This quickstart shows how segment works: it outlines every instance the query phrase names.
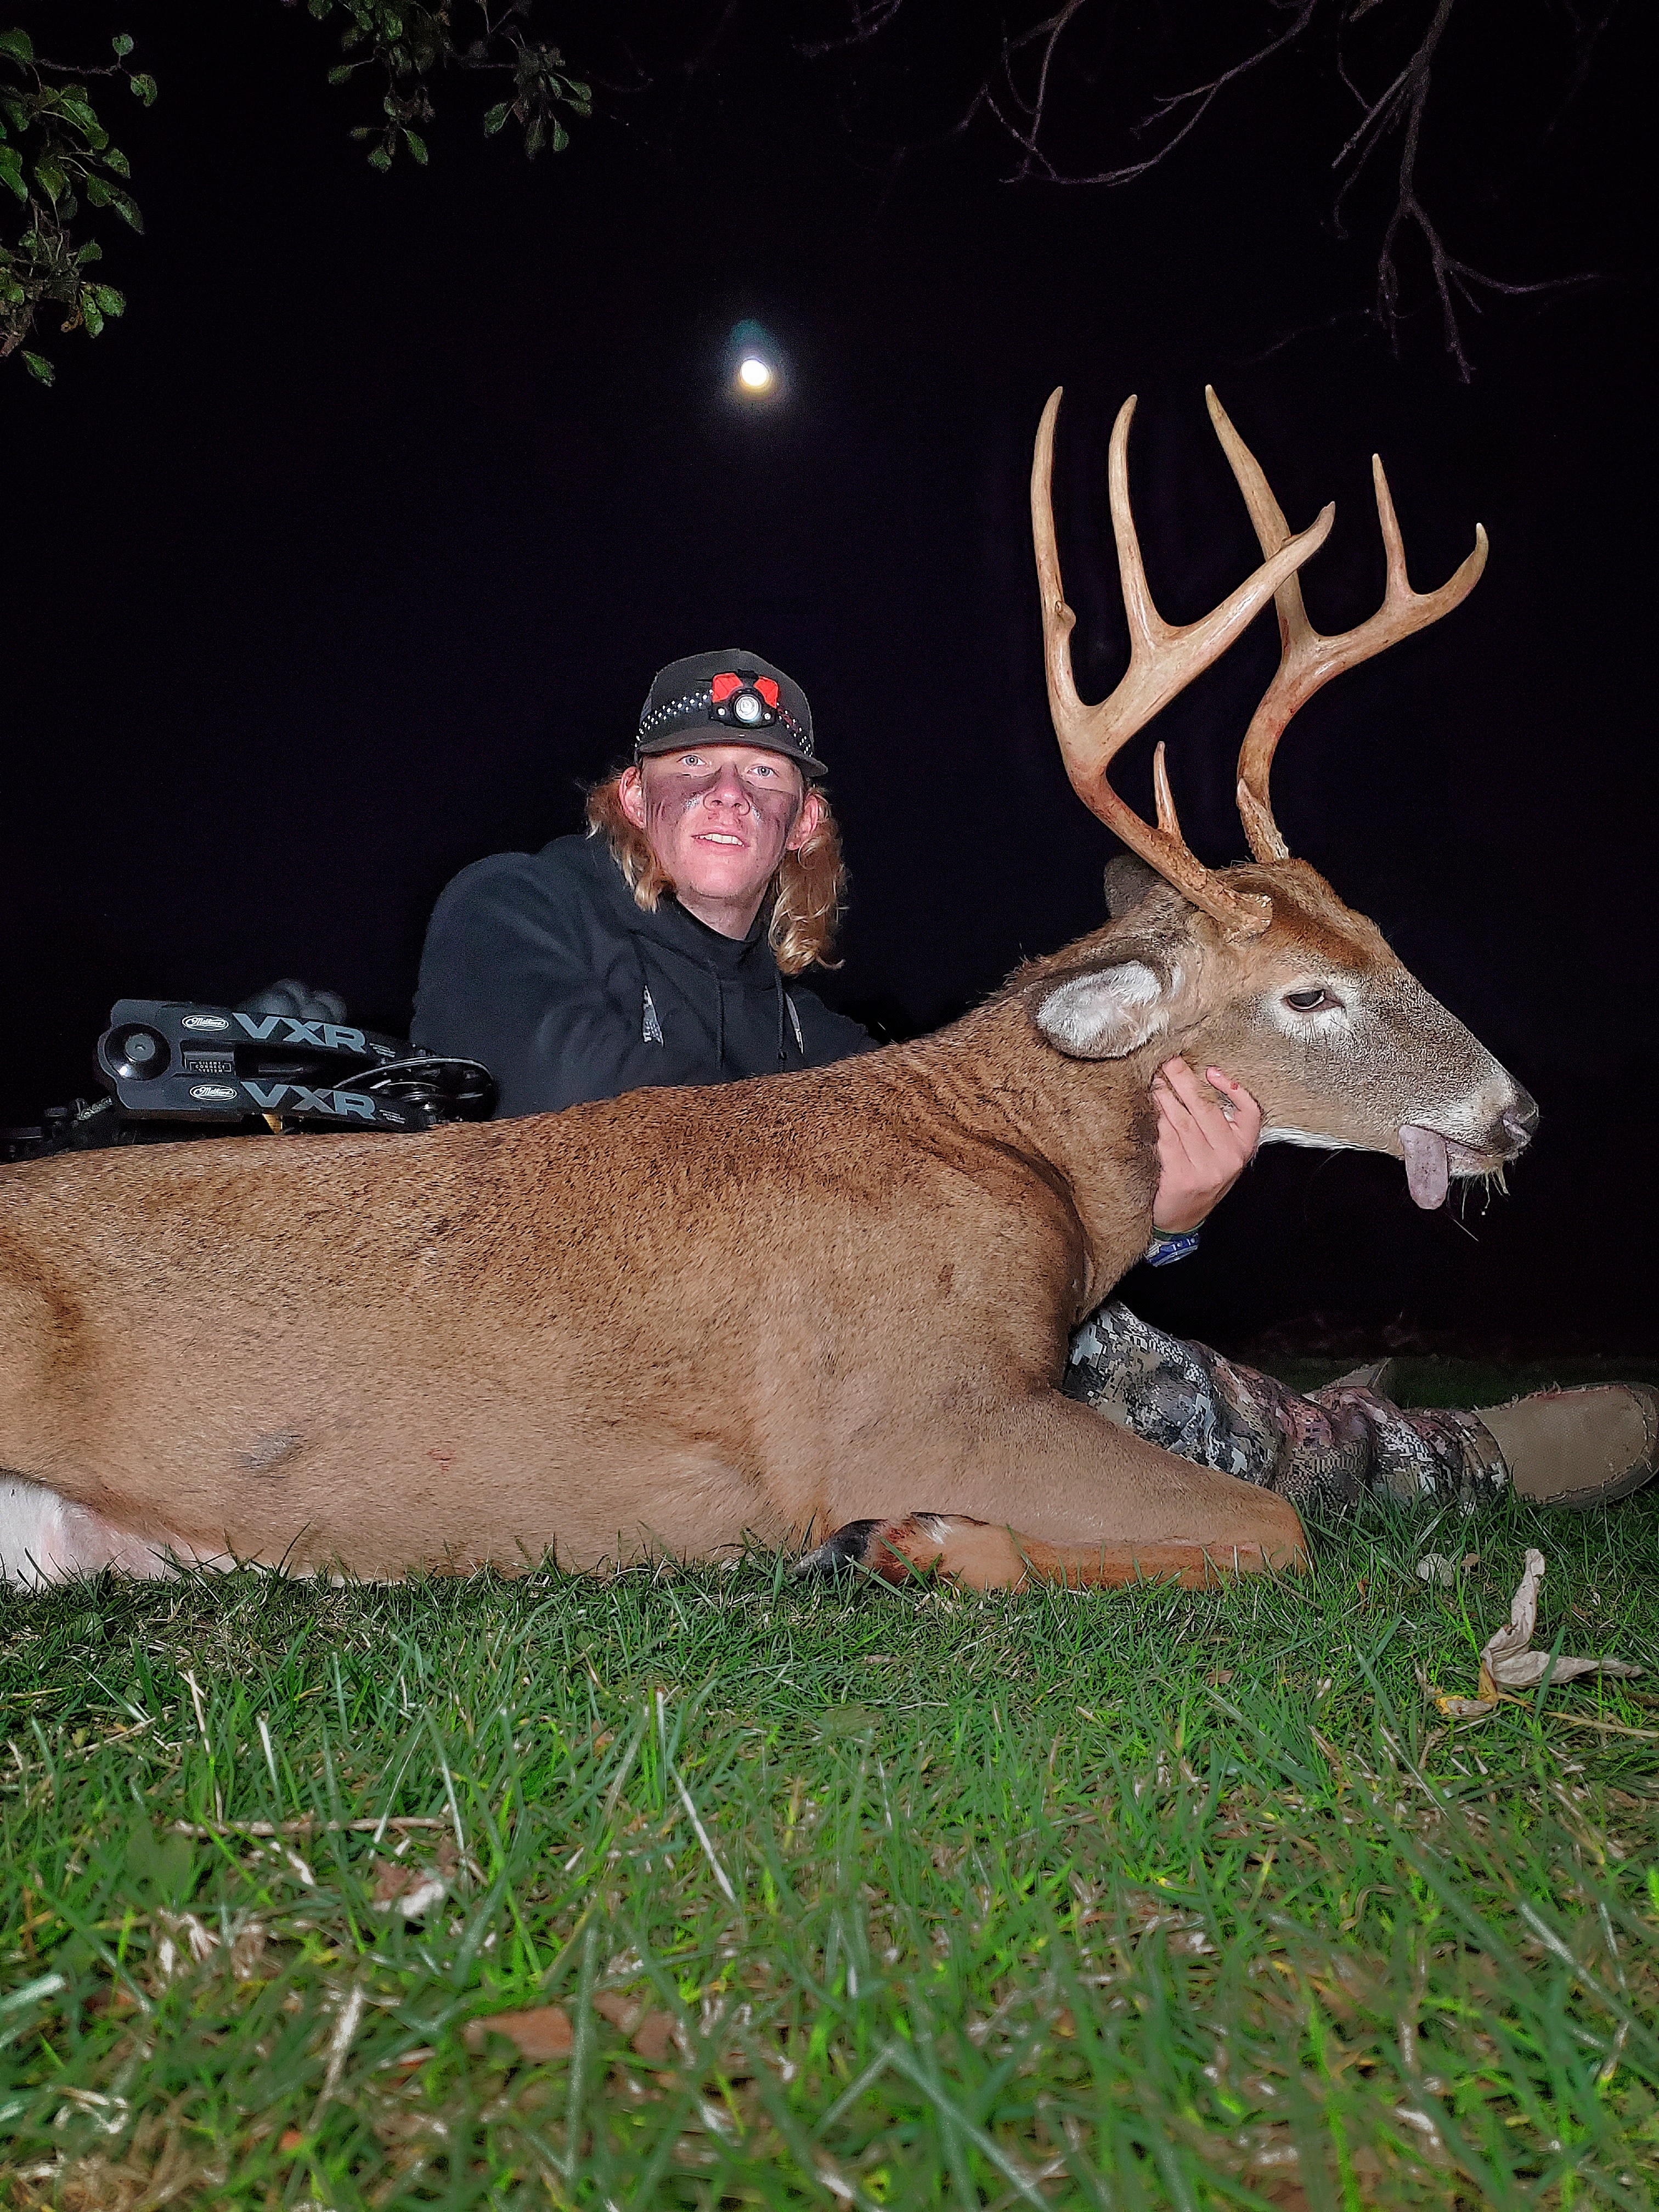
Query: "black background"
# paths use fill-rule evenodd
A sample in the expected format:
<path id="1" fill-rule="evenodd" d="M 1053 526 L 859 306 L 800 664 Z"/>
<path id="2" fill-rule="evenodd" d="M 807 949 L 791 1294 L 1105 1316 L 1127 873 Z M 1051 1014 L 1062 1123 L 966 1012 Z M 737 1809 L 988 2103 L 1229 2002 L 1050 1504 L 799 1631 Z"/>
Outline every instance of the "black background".
<path id="1" fill-rule="evenodd" d="M 149 232 L 105 264 L 132 304 L 97 343 L 50 334 L 56 390 L 0 368 L 5 1007 L 0 1120 L 90 1089 L 90 1046 L 118 994 L 233 1001 L 280 973 L 339 988 L 359 1019 L 404 1031 L 423 925 L 436 891 L 467 860 L 577 827 L 580 783 L 621 759 L 652 671 L 682 653 L 736 643 L 781 660 L 809 690 L 854 874 L 844 964 L 823 995 L 901 1035 L 945 1021 L 1033 954 L 1097 924 L 1108 837 L 1067 790 L 1046 714 L 1025 503 L 1031 434 L 1047 391 L 1064 381 L 1059 514 L 1085 693 L 1109 689 L 1126 651 L 1103 499 L 1105 438 L 1120 398 L 1139 392 L 1132 471 L 1152 586 L 1172 620 L 1200 613 L 1254 564 L 1254 539 L 1201 407 L 1212 379 L 1297 526 L 1334 496 L 1336 532 L 1304 580 L 1315 622 L 1344 628 L 1371 611 L 1382 578 L 1367 457 L 1384 453 L 1419 588 L 1441 581 L 1486 523 L 1493 555 L 1474 597 L 1447 622 L 1338 683 L 1303 714 L 1280 754 L 1274 798 L 1286 834 L 1540 1098 L 1544 1124 L 1507 1197 L 1463 1219 L 1413 1209 L 1397 1163 L 1270 1150 L 1217 1217 L 1200 1261 L 1128 1286 L 1144 1310 L 1226 1344 L 1377 1339 L 1642 1352 L 1654 1346 L 1650 647 L 1652 529 L 1636 10 L 1613 24 L 1587 87 L 1546 142 L 1532 129 L 1547 16 L 1527 14 L 1528 78 L 1498 6 L 1469 5 L 1443 65 L 1454 121 L 1437 183 L 1449 233 L 1502 276 L 1598 271 L 1574 289 L 1486 302 L 1466 325 L 1477 373 L 1461 383 L 1422 313 L 1395 356 L 1366 317 L 1369 231 L 1332 235 L 1328 162 L 1352 117 L 1316 56 L 1215 113 L 1172 161 L 1124 192 L 1008 185 L 994 153 L 969 141 L 884 170 L 845 124 L 852 76 L 744 32 L 671 100 L 619 97 L 555 160 L 477 142 L 476 97 L 447 88 L 430 167 L 374 176 L 345 135 L 349 96 L 324 88 L 329 35 L 267 0 L 246 0 L 201 43 L 197 10 L 68 5 L 23 16 L 43 49 L 88 54 L 125 27 L 162 87 L 155 111 L 116 112 Z M 1163 719 L 1188 838 L 1215 862 L 1243 851 L 1230 797 L 1237 742 L 1276 652 L 1267 621 Z M 726 396 L 726 342 L 745 316 L 773 332 L 790 371 L 781 402 L 745 410 Z M 1192 75 L 1164 16 L 1148 91 Z M 1145 805 L 1150 738 L 1118 772 Z M 903 77 L 877 88 L 889 129 L 905 114 Z"/>

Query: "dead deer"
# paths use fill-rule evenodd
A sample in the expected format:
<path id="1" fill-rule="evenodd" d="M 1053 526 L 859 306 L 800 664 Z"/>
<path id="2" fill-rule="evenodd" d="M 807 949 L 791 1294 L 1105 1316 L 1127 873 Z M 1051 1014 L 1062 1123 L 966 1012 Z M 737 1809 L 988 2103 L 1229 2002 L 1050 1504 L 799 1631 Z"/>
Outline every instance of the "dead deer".
<path id="1" fill-rule="evenodd" d="M 1328 678 L 1449 611 L 1478 579 L 1486 539 L 1438 592 L 1413 594 L 1381 465 L 1375 474 L 1389 577 L 1380 613 L 1340 639 L 1310 629 L 1295 573 L 1329 532 L 1332 509 L 1294 536 L 1214 398 L 1211 412 L 1262 542 L 1263 564 L 1200 623 L 1171 628 L 1152 603 L 1129 507 L 1127 403 L 1111 438 L 1109 492 L 1133 647 L 1127 673 L 1106 702 L 1085 708 L 1073 684 L 1049 493 L 1057 392 L 1039 428 L 1031 488 L 1049 697 L 1069 775 L 1084 800 L 1147 866 L 1146 893 L 1102 929 L 1019 971 L 987 1004 L 937 1035 L 819 1070 L 703 1091 L 653 1090 L 555 1115 L 414 1135 L 194 1145 L 56 1158 L 6 1170 L 0 1207 L 0 1566 L 25 1585 L 106 1565 L 149 1575 L 191 1560 L 373 1577 L 541 1562 L 584 1568 L 660 1550 L 694 1559 L 841 1532 L 817 1556 L 855 1556 L 892 1577 L 936 1567 L 978 1586 L 1174 1575 L 1183 1583 L 1303 1562 L 1303 1530 L 1288 1502 L 1148 1446 L 1059 1393 L 1068 1335 L 1145 1249 L 1156 1176 L 1151 1075 L 1170 1053 L 1227 1066 L 1258 1097 L 1271 1139 L 1402 1155 L 1419 1204 L 1438 1204 L 1449 1176 L 1491 1174 L 1522 1150 L 1537 1119 L 1528 1096 L 1279 836 L 1268 797 L 1268 765 L 1288 716 Z M 1277 596 L 1284 659 L 1244 740 L 1237 781 L 1254 863 L 1210 872 L 1182 839 L 1159 746 L 1156 825 L 1141 821 L 1107 782 L 1116 752 Z"/>

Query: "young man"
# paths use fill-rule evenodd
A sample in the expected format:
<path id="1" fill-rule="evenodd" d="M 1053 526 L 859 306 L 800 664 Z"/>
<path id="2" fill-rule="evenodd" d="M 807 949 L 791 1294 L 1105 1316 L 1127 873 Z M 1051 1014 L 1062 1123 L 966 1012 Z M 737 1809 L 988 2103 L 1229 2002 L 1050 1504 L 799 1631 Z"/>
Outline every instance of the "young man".
<path id="1" fill-rule="evenodd" d="M 447 888 L 435 908 L 422 957 L 413 1033 L 416 1042 L 483 1060 L 498 1079 L 501 1115 L 532 1114 L 653 1085 L 705 1085 L 830 1062 L 870 1047 L 869 1037 L 792 979 L 830 953 L 843 881 L 838 833 L 817 783 L 825 770 L 812 751 L 810 708 L 790 678 L 749 653 L 696 655 L 660 672 L 646 705 L 633 764 L 589 794 L 590 835 L 556 839 L 537 854 L 501 854 L 474 863 Z"/>
<path id="2" fill-rule="evenodd" d="M 656 1085 L 709 1085 L 832 1061 L 871 1047 L 867 1035 L 793 979 L 830 952 L 845 878 L 805 693 L 781 670 L 748 653 L 692 655 L 659 672 L 643 707 L 631 765 L 589 793 L 587 836 L 556 839 L 537 854 L 499 854 L 464 870 L 438 900 L 422 961 L 413 1039 L 432 1050 L 482 1060 L 498 1078 L 502 1115 L 532 1114 Z M 1279 1491 L 1302 1504 L 1340 1510 L 1368 1492 L 1476 1505 L 1512 1486 L 1534 1502 L 1583 1506 L 1621 1498 L 1650 1478 L 1659 1435 L 1659 1397 L 1625 1386 L 1544 1394 L 1481 1412 L 1401 1410 L 1387 1398 L 1388 1362 L 1303 1398 L 1267 1376 L 1164 1334 L 1112 1300 L 1073 1337 L 1065 1391 L 1176 1454 Z M 1253 1158 L 1261 1124 L 1256 1101 L 1218 1067 L 1196 1073 L 1177 1056 L 1153 1079 L 1160 1169 L 1149 1262 L 1163 1265 L 1193 1250 L 1197 1229 Z"/>

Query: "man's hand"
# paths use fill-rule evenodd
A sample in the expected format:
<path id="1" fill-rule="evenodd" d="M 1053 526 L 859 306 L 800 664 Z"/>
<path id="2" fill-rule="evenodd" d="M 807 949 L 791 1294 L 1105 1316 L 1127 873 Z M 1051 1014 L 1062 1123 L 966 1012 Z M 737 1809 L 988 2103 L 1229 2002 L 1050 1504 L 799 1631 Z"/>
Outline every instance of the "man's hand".
<path id="1" fill-rule="evenodd" d="M 1186 1060 L 1177 1055 L 1163 1064 L 1151 1086 L 1158 1119 L 1158 1146 L 1160 1176 L 1153 1207 L 1154 1227 L 1170 1233 L 1196 1230 L 1237 1180 L 1257 1148 L 1262 1118 L 1259 1104 L 1245 1089 L 1214 1066 L 1205 1072 L 1219 1098 L 1208 1097 Z"/>

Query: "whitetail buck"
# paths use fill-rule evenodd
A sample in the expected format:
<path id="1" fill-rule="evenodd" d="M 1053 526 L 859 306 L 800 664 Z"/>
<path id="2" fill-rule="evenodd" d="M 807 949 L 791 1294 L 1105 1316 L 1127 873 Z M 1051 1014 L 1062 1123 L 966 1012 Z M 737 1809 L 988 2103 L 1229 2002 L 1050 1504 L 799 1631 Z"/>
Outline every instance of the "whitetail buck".
<path id="1" fill-rule="evenodd" d="M 364 1575 L 627 1559 L 656 1547 L 691 1558 L 844 1531 L 829 1556 L 857 1556 L 892 1576 L 933 1565 L 978 1585 L 1212 1574 L 1300 1563 L 1303 1531 L 1288 1502 L 1146 1444 L 1059 1393 L 1068 1334 L 1145 1249 L 1157 1172 L 1151 1076 L 1171 1052 L 1230 1069 L 1261 1101 L 1268 1138 L 1403 1155 L 1418 1203 L 1438 1204 L 1449 1175 L 1490 1173 L 1522 1148 L 1537 1116 L 1525 1093 L 1278 835 L 1267 796 L 1268 763 L 1289 714 L 1327 678 L 1455 605 L 1480 574 L 1485 538 L 1440 592 L 1413 595 L 1380 465 L 1375 477 L 1389 568 L 1382 611 L 1346 637 L 1323 639 L 1307 624 L 1294 572 L 1328 534 L 1332 510 L 1292 537 L 1255 464 L 1212 398 L 1212 413 L 1261 540 L 1264 564 L 1200 623 L 1171 629 L 1152 604 L 1129 511 L 1126 404 L 1111 439 L 1109 495 L 1133 647 L 1128 673 L 1103 705 L 1085 708 L 1074 689 L 1048 492 L 1057 392 L 1039 429 L 1031 488 L 1050 702 L 1070 776 L 1083 799 L 1161 879 L 1110 925 L 1020 970 L 989 1002 L 938 1035 L 829 1067 L 706 1091 L 653 1090 L 558 1114 L 411 1136 L 202 1144 L 52 1159 L 5 1172 L 0 1212 L 0 1561 L 22 1583 L 107 1565 L 153 1575 L 173 1557 Z M 1230 644 L 1276 592 L 1284 659 L 1243 743 L 1238 797 L 1255 863 L 1211 872 L 1182 841 L 1159 747 L 1155 828 L 1109 789 L 1107 768 L 1127 739 Z"/>

